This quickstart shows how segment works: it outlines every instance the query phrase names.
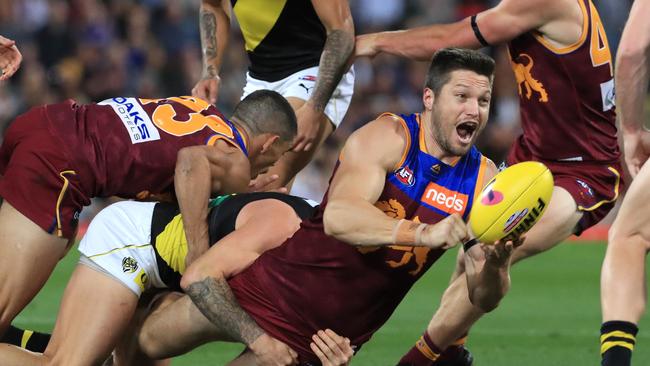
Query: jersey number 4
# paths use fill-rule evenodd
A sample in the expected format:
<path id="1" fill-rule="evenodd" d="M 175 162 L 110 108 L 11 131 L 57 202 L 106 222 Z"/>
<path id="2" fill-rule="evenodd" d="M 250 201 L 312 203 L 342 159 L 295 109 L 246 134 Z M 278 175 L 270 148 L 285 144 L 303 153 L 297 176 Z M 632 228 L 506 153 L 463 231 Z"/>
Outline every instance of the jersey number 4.
<path id="1" fill-rule="evenodd" d="M 612 58 L 605 30 L 598 13 L 593 3 L 590 1 L 591 24 L 590 25 L 591 30 L 590 49 L 591 60 L 594 67 L 600 66 L 608 64 L 610 69 L 610 75 L 613 75 Z"/>

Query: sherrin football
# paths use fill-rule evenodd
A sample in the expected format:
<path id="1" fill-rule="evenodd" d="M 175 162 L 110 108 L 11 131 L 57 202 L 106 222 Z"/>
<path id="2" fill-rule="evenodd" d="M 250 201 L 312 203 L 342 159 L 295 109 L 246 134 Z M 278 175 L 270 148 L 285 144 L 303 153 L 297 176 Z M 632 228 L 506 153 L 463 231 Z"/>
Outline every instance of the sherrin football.
<path id="1" fill-rule="evenodd" d="M 482 190 L 474 203 L 470 213 L 469 223 L 472 231 L 478 241 L 487 244 L 491 244 L 500 239 L 511 240 L 528 231 L 539 219 L 548 206 L 554 186 L 552 174 L 544 164 L 530 161 L 513 165 L 498 173 Z"/>

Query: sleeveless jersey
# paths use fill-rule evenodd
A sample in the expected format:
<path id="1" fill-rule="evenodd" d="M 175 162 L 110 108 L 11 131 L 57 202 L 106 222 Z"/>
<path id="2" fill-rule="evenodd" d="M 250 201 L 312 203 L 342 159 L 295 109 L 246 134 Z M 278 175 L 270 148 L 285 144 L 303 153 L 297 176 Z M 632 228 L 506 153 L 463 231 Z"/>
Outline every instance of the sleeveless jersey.
<path id="1" fill-rule="evenodd" d="M 576 44 L 565 48 L 556 48 L 537 32 L 528 32 L 511 41 L 508 45 L 512 66 L 518 85 L 523 133 L 516 147 L 526 149 L 537 159 L 563 161 L 588 161 L 609 162 L 618 161 L 620 155 L 616 136 L 614 94 L 613 65 L 606 35 L 596 8 L 590 0 L 578 0 L 583 14 L 583 26 L 581 38 Z"/>
<path id="2" fill-rule="evenodd" d="M 265 253 L 246 271 L 238 276 L 251 276 L 243 282 L 257 282 L 267 298 L 289 324 L 296 329 L 297 335 L 275 329 L 264 329 L 273 336 L 299 349 L 304 353 L 309 353 L 309 336 L 319 329 L 329 328 L 351 339 L 353 345 L 358 346 L 367 341 L 387 320 L 417 279 L 443 254 L 445 250 L 433 250 L 423 247 L 399 246 L 356 247 L 324 234 L 323 213 L 327 203 L 325 199 L 313 218 L 303 221 L 300 229 L 281 246 Z M 408 144 L 398 168 L 386 175 L 385 186 L 375 206 L 391 217 L 432 224 L 456 212 L 466 219 L 472 206 L 477 186 L 481 186 L 487 161 L 474 147 L 452 165 L 445 164 L 426 152 L 417 114 L 399 116 L 407 134 Z M 237 287 L 238 275 L 229 280 Z"/>
<path id="3" fill-rule="evenodd" d="M 245 41 L 245 45 L 250 61 L 249 73 L 254 78 L 270 82 L 280 80 L 300 70 L 319 65 L 320 57 L 326 41 L 326 31 L 309 0 L 230 0 Z"/>
<path id="4" fill-rule="evenodd" d="M 173 97 L 165 99 L 143 99 L 118 97 L 95 104 L 79 105 L 70 102 L 46 106 L 52 132 L 60 136 L 74 156 L 68 157 L 80 171 L 79 176 L 89 196 L 115 196 L 144 199 L 150 194 L 173 193 L 173 180 L 178 151 L 184 147 L 204 144 L 213 145 L 219 138 L 239 148 L 247 155 L 245 136 L 213 106 L 200 99 L 189 97 Z"/>
<path id="5" fill-rule="evenodd" d="M 160 277 L 167 287 L 174 290 L 181 291 L 180 284 L 181 277 L 185 270 L 185 261 L 187 253 L 187 242 L 183 226 L 182 219 L 178 205 L 169 203 L 157 203 L 152 216 L 151 237 L 151 243 L 156 255 L 157 265 Z M 255 193 L 224 195 L 211 200 L 209 204 L 210 210 L 208 217 L 209 237 L 209 245 L 212 246 L 235 229 L 236 220 L 242 208 L 252 202 L 265 199 L 275 199 L 284 202 L 293 208 L 298 216 L 303 219 L 310 217 L 314 212 L 314 207 L 304 199 L 294 196 L 273 192 L 259 192 Z"/>

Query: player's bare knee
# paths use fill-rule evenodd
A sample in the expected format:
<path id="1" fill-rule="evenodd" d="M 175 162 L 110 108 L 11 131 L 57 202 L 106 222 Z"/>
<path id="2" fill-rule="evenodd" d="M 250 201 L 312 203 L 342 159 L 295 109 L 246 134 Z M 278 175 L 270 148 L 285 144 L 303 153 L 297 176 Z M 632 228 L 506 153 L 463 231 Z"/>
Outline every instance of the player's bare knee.
<path id="1" fill-rule="evenodd" d="M 143 354 L 148 357 L 154 359 L 164 358 L 163 350 L 158 343 L 156 339 L 156 335 L 149 331 L 147 327 L 143 327 L 138 335 L 138 345 Z"/>

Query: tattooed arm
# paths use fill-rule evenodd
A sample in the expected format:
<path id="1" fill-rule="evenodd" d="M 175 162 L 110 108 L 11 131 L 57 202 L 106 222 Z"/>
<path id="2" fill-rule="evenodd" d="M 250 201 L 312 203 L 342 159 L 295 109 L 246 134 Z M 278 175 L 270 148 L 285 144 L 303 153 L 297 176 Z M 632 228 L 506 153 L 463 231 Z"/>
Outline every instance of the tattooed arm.
<path id="1" fill-rule="evenodd" d="M 249 203 L 239 212 L 236 222 L 236 230 L 226 236 L 188 267 L 181 280 L 181 286 L 204 316 L 229 339 L 244 343 L 253 351 L 260 364 L 277 361 L 289 363 L 296 354 L 286 345 L 270 337 L 256 323 L 239 305 L 226 279 L 239 273 L 248 267 L 260 254 L 281 244 L 297 230 L 301 221 L 291 206 L 278 200 L 267 199 Z"/>
<path id="2" fill-rule="evenodd" d="M 192 95 L 206 100 L 213 104 L 216 103 L 220 79 L 219 74 L 224 51 L 227 47 L 231 13 L 231 6 L 229 0 L 202 0 L 201 4 L 199 21 L 203 61 L 203 69 L 201 79 L 195 86 L 192 91 Z"/>
<path id="3" fill-rule="evenodd" d="M 346 70 L 348 58 L 353 54 L 355 37 L 353 21 L 349 7 L 348 0 L 311 0 L 316 12 L 327 31 L 327 37 L 319 64 L 318 78 L 312 94 L 307 102 L 297 111 L 299 131 L 293 151 L 306 151 L 314 147 L 316 137 L 320 126 L 321 117 L 328 102 Z"/>

